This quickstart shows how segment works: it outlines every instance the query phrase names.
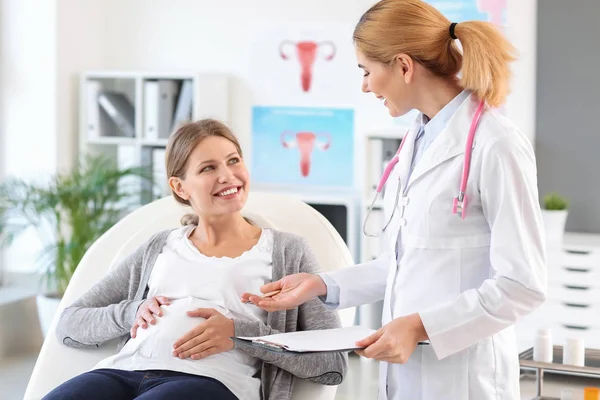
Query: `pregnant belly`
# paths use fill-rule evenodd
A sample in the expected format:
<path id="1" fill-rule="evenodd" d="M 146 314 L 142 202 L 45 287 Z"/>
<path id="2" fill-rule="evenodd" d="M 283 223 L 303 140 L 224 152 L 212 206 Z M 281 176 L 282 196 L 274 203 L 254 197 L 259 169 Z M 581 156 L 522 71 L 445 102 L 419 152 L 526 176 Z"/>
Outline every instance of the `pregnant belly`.
<path id="1" fill-rule="evenodd" d="M 122 351 L 136 352 L 140 355 L 147 358 L 174 358 L 172 354 L 174 349 L 173 344 L 188 332 L 203 322 L 204 318 L 187 316 L 187 312 L 198 308 L 213 308 L 228 317 L 231 317 L 230 313 L 225 309 L 210 302 L 190 297 L 180 299 L 172 300 L 170 305 L 161 307 L 163 314 L 161 317 L 156 317 L 157 321 L 154 325 L 150 325 L 145 329 L 138 329 L 136 338 L 130 340 Z"/>

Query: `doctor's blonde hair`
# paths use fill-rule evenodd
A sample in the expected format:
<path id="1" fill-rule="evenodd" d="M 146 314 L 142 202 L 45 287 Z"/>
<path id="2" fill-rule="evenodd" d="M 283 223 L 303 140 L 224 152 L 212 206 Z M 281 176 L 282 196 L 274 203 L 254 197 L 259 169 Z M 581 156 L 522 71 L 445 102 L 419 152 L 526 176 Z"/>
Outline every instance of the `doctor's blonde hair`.
<path id="1" fill-rule="evenodd" d="M 238 140 L 229 127 L 218 120 L 208 118 L 197 121 L 186 123 L 180 126 L 170 137 L 167 144 L 165 157 L 167 178 L 176 177 L 184 180 L 186 174 L 191 154 L 198 144 L 205 138 L 213 136 L 221 137 L 228 140 L 233 143 L 240 157 L 243 157 L 242 149 Z M 198 225 L 199 221 L 198 215 L 189 213 L 181 218 L 181 225 Z M 172 194 L 179 203 L 190 206 L 190 202 L 182 198 L 172 190 Z"/>
<path id="2" fill-rule="evenodd" d="M 454 35 L 459 39 L 463 49 L 462 55 L 450 32 L 451 22 L 436 8 L 421 0 L 381 0 L 364 13 L 354 30 L 353 39 L 357 48 L 369 59 L 386 64 L 391 64 L 397 55 L 403 53 L 408 55 L 436 75 L 442 77 L 455 78 L 461 71 L 460 86 L 470 90 L 494 108 L 503 104 L 509 91 L 509 83 L 511 76 L 509 63 L 516 59 L 516 50 L 493 23 L 478 21 L 459 22 L 454 28 Z"/>

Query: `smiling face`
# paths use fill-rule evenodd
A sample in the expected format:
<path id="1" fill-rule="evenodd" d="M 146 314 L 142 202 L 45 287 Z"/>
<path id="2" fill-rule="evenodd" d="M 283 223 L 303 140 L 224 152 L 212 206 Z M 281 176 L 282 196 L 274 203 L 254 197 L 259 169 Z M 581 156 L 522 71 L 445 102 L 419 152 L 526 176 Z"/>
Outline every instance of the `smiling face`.
<path id="1" fill-rule="evenodd" d="M 174 192 L 184 200 L 188 201 L 198 215 L 210 216 L 228 214 L 239 212 L 245 204 L 249 187 L 249 173 L 234 143 L 224 137 L 216 136 L 208 136 L 200 141 L 190 154 L 183 178 L 171 177 L 169 183 Z"/>
<path id="2" fill-rule="evenodd" d="M 413 60 L 406 55 L 402 54 L 395 58 L 391 64 L 385 64 L 368 59 L 360 50 L 356 50 L 356 54 L 359 66 L 364 72 L 363 74 L 362 91 L 366 93 L 371 93 L 381 100 L 388 109 L 391 116 L 396 117 L 402 116 L 412 110 L 414 102 L 413 86 L 414 67 Z"/>

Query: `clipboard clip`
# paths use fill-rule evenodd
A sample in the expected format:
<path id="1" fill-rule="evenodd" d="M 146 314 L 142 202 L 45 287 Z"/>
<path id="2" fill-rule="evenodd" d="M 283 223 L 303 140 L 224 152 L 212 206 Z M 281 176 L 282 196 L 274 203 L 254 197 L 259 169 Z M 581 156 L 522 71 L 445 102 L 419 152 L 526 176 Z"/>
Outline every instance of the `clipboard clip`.
<path id="1" fill-rule="evenodd" d="M 237 337 L 230 337 L 231 340 L 245 346 L 252 346 L 263 349 L 268 351 L 280 353 L 294 353 L 290 352 L 288 346 L 282 345 L 278 343 L 272 342 L 262 339 L 246 340 L 248 339 L 241 339 Z"/>
<path id="2" fill-rule="evenodd" d="M 263 347 L 277 351 L 287 351 L 289 350 L 288 346 L 272 342 L 262 339 L 257 339 L 252 341 L 252 343 L 260 346 Z"/>

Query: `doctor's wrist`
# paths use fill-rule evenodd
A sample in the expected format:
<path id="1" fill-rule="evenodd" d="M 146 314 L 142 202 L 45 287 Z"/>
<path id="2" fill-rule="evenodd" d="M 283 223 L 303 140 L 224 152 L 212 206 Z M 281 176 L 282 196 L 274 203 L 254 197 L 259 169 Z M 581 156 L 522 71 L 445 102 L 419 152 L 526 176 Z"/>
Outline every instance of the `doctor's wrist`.
<path id="1" fill-rule="evenodd" d="M 325 282 L 320 275 L 314 274 L 310 277 L 314 280 L 313 286 L 316 294 L 316 297 L 323 297 L 327 295 L 327 286 Z"/>
<path id="2" fill-rule="evenodd" d="M 416 313 L 409 316 L 410 319 L 416 336 L 417 341 L 424 341 L 429 340 L 429 338 L 426 330 L 419 314 L 417 313 Z"/>

